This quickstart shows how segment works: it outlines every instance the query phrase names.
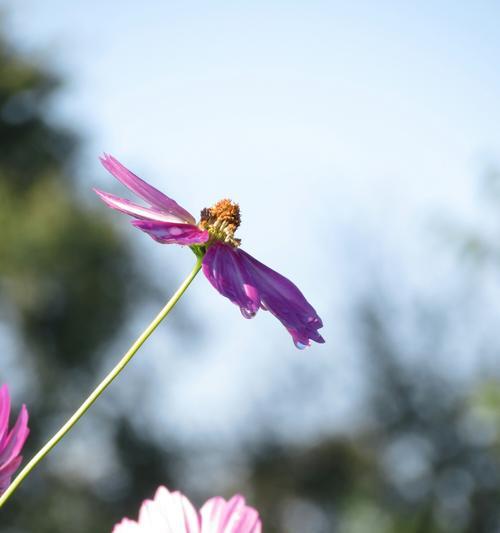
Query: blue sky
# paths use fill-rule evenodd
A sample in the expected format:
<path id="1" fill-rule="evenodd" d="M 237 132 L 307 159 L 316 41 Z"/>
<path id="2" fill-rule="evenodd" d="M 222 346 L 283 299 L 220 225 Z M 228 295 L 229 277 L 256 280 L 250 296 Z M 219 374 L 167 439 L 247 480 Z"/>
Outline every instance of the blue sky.
<path id="1" fill-rule="evenodd" d="M 334 417 L 346 416 L 356 372 L 345 349 L 342 313 L 353 292 L 366 282 L 368 264 L 375 260 L 389 277 L 407 276 L 414 283 L 430 283 L 426 225 L 437 213 L 467 216 L 474 212 L 476 179 L 487 163 L 500 161 L 500 35 L 498 28 L 500 5 L 492 1 L 394 2 L 161 2 L 4 0 L 8 29 L 17 44 L 54 64 L 69 81 L 53 108 L 57 118 L 83 131 L 87 142 L 79 171 L 83 194 L 96 184 L 105 189 L 115 186 L 97 163 L 97 154 L 108 151 L 196 214 L 200 208 L 228 196 L 240 202 L 244 215 L 241 235 L 245 249 L 266 263 L 294 279 L 324 318 L 327 347 L 314 347 L 304 356 L 329 370 L 337 400 L 331 403 Z M 191 404 L 197 425 L 202 428 L 208 412 L 221 409 L 229 421 L 237 419 L 242 406 L 232 400 L 245 389 L 249 398 L 258 399 L 262 390 L 305 354 L 296 352 L 281 326 L 267 316 L 248 322 L 200 278 L 189 297 L 191 310 L 204 317 L 212 334 L 203 347 L 207 357 L 177 364 L 181 376 L 172 387 L 184 410 Z M 193 258 L 184 250 L 161 247 L 126 228 L 159 277 L 166 268 L 181 279 Z M 151 364 L 158 370 L 164 369 L 165 355 L 159 346 Z M 175 352 L 183 349 L 168 334 L 168 326 L 163 338 Z M 226 385 L 215 393 L 211 388 L 222 372 Z M 264 376 L 259 387 L 248 384 L 247 375 Z"/>

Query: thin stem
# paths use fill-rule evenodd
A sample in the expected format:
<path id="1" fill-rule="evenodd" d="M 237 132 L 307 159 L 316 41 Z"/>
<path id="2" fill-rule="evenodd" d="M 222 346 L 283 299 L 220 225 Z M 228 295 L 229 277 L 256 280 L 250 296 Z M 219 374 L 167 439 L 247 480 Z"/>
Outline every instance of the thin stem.
<path id="1" fill-rule="evenodd" d="M 181 297 L 201 269 L 202 257 L 198 256 L 197 261 L 193 269 L 174 294 L 165 306 L 137 339 L 123 357 L 118 363 L 83 403 L 51 439 L 44 445 L 21 471 L 0 498 L 0 509 L 13 493 L 14 493 L 24 480 L 38 464 L 59 442 L 72 428 L 93 404 L 97 399 L 125 367 L 143 344 L 161 322 L 169 313 Z"/>

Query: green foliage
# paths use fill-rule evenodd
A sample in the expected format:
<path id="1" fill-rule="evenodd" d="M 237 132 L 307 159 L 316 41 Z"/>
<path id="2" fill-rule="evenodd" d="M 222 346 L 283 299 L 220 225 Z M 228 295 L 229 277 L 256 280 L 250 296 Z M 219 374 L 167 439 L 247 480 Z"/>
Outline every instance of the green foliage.
<path id="1" fill-rule="evenodd" d="M 96 200 L 96 209 L 88 209 L 78 197 L 71 170 L 79 142 L 73 133 L 51 123 L 46 111 L 60 84 L 58 78 L 36 62 L 22 56 L 0 39 L 0 208 L 1 245 L 0 250 L 0 318 L 22 338 L 23 348 L 16 356 L 16 367 L 24 366 L 33 377 L 26 390 L 29 401 L 31 435 L 26 450 L 25 457 L 34 452 L 85 396 L 96 382 L 95 369 L 101 367 L 104 346 L 116 336 L 133 305 L 140 303 L 144 280 L 135 265 L 127 244 L 110 223 L 106 212 Z M 93 409 L 92 419 L 100 430 L 100 438 L 113 450 L 120 446 L 120 454 L 116 454 L 115 469 L 123 468 L 119 459 L 130 462 L 130 448 L 142 459 L 140 469 L 127 464 L 127 496 L 118 501 L 100 496 L 98 487 L 64 469 L 54 471 L 43 464 L 2 511 L 0 530 L 37 533 L 107 531 L 120 516 L 128 513 L 122 503 L 137 502 L 152 488 L 148 481 L 155 477 L 168 480 L 167 469 L 169 454 L 144 441 L 117 412 L 113 428 L 127 427 L 127 436 L 119 431 L 112 431 L 102 423 L 99 409 Z M 71 390 L 71 405 L 60 399 Z M 94 460 L 87 455 L 85 462 Z"/>

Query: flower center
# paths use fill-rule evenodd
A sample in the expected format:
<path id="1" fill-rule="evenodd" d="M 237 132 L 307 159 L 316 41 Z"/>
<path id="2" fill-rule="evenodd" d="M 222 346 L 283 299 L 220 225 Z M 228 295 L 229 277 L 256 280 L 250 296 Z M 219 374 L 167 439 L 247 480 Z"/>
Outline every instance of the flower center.
<path id="1" fill-rule="evenodd" d="M 222 199 L 213 206 L 209 208 L 204 208 L 201 212 L 199 227 L 209 232 L 212 241 L 219 240 L 236 247 L 240 246 L 241 240 L 234 237 L 234 234 L 240 224 L 241 220 L 239 205 L 228 199 Z"/>

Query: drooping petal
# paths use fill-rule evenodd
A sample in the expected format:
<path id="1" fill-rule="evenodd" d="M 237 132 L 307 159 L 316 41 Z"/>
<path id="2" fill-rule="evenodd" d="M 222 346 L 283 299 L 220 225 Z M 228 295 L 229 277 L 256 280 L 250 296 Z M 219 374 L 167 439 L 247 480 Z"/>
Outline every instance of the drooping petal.
<path id="1" fill-rule="evenodd" d="M 270 311 L 287 329 L 292 336 L 296 346 L 301 349 L 309 346 L 311 340 L 320 343 L 325 343 L 324 339 L 317 331 L 324 325 L 314 309 L 305 298 L 299 289 L 288 279 L 257 260 L 243 250 L 238 249 L 239 256 L 245 265 L 252 269 L 252 273 L 255 284 L 259 291 L 263 308 Z"/>
<path id="2" fill-rule="evenodd" d="M 132 224 L 148 234 L 156 241 L 165 244 L 176 244 L 185 245 L 200 244 L 206 242 L 209 237 L 208 232 L 199 228 L 195 225 L 166 222 L 160 222 L 145 220 L 133 220 Z"/>
<path id="3" fill-rule="evenodd" d="M 252 318 L 258 310 L 260 305 L 260 300 L 258 291 L 255 286 L 254 281 L 248 271 L 242 263 L 235 249 L 220 242 L 216 242 L 208 248 L 203 260 L 202 266 L 204 274 L 215 289 L 235 304 L 239 306 L 242 313 L 245 318 Z"/>
<path id="4" fill-rule="evenodd" d="M 171 214 L 181 219 L 187 223 L 194 224 L 195 220 L 190 213 L 175 202 L 175 201 L 153 187 L 130 171 L 111 155 L 105 154 L 100 159 L 104 167 L 117 179 L 130 190 L 153 206 L 160 210 Z"/>
<path id="5" fill-rule="evenodd" d="M 220 497 L 216 497 L 207 501 L 200 510 L 202 526 L 201 533 L 260 533 L 261 529 L 261 523 L 257 511 L 250 507 L 246 506 L 244 497 L 237 495 L 227 501 Z"/>
<path id="6" fill-rule="evenodd" d="M 222 243 L 218 242 L 210 246 L 203 259 L 203 272 L 212 285 L 224 296 L 240 307 L 244 316 L 250 318 L 255 315 L 258 309 L 268 310 L 282 322 L 292 336 L 295 345 L 300 349 L 310 345 L 311 340 L 320 343 L 325 342 L 317 330 L 322 327 L 322 322 L 314 309 L 307 301 L 301 292 L 291 281 L 264 265 L 242 250 Z"/>
<path id="7" fill-rule="evenodd" d="M 110 207 L 123 213 L 139 219 L 166 222 L 172 222 L 184 224 L 186 222 L 179 217 L 152 207 L 145 207 L 125 199 L 121 198 L 110 193 L 105 192 L 95 188 L 94 190 L 104 202 Z"/>

